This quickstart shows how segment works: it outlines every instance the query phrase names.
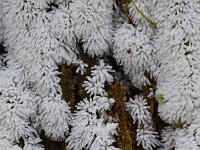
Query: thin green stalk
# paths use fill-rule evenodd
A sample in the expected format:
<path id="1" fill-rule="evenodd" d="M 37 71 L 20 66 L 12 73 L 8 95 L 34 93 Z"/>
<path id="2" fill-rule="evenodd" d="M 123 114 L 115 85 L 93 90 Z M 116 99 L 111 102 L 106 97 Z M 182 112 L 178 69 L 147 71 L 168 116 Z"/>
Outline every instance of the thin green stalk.
<path id="1" fill-rule="evenodd" d="M 142 12 L 142 10 L 135 4 L 133 0 L 131 0 L 131 1 L 137 10 L 148 23 L 152 28 L 157 29 L 157 26 L 155 22 L 154 22 Z"/>

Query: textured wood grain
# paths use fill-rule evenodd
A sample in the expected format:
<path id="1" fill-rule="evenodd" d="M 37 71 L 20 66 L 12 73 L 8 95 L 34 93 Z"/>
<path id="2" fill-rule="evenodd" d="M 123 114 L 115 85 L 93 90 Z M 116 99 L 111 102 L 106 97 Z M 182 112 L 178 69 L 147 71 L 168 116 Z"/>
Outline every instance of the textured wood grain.
<path id="1" fill-rule="evenodd" d="M 134 140 L 133 142 L 133 137 L 135 137 L 133 132 L 132 123 L 130 116 L 125 110 L 125 104 L 127 97 L 126 98 L 127 90 L 127 89 L 122 86 L 119 81 L 115 80 L 113 84 L 108 87 L 108 90 L 109 96 L 113 97 L 115 99 L 115 103 L 112 110 L 110 111 L 110 115 L 118 122 L 119 130 L 117 140 L 117 146 L 123 150 L 133 150 L 133 146 Z"/>

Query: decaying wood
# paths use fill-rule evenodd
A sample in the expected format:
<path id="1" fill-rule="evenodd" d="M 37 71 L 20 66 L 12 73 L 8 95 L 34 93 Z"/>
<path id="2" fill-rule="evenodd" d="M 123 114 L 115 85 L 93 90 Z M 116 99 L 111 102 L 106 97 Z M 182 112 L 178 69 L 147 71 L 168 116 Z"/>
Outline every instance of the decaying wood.
<path id="1" fill-rule="evenodd" d="M 62 142 L 58 142 L 50 140 L 46 137 L 44 132 L 43 130 L 41 134 L 40 135 L 41 140 L 42 138 L 42 143 L 44 146 L 45 150 L 67 150 L 66 147 L 66 145 L 64 141 Z"/>
<path id="2" fill-rule="evenodd" d="M 121 0 L 122 7 L 124 12 L 124 14 L 128 23 L 132 23 L 133 22 L 131 18 L 129 17 L 129 13 L 128 6 L 131 1 L 132 0 Z"/>
<path id="3" fill-rule="evenodd" d="M 81 100 L 84 98 L 88 97 L 88 95 L 85 91 L 82 85 L 84 82 L 84 81 L 88 80 L 86 78 L 86 76 L 91 76 L 91 69 L 94 65 L 98 65 L 98 59 L 96 57 L 94 58 L 89 57 L 87 53 L 84 53 L 82 46 L 82 43 L 78 43 L 77 48 L 78 46 L 79 52 L 79 56 L 82 61 L 88 65 L 88 67 L 86 69 L 86 73 L 83 75 L 79 74 L 81 73 L 77 74 L 76 73 L 75 80 L 76 82 L 77 80 L 75 87 L 76 85 L 76 93 L 78 94 L 77 97 L 80 101 Z"/>
<path id="4" fill-rule="evenodd" d="M 74 98 L 75 82 L 75 78 L 73 72 L 73 67 L 72 65 L 68 66 L 67 64 L 62 64 L 61 67 L 61 82 L 62 94 L 62 98 L 68 102 L 70 102 L 71 111 L 73 112 L 74 110 L 75 96 Z"/>
<path id="5" fill-rule="evenodd" d="M 117 120 L 119 128 L 119 131 L 117 139 L 117 145 L 123 150 L 133 150 L 133 145 L 134 143 L 133 138 L 135 137 L 133 131 L 131 118 L 129 114 L 125 110 L 125 104 L 127 97 L 126 98 L 127 90 L 127 89 L 121 85 L 119 81 L 115 80 L 117 81 L 112 82 L 114 83 L 108 87 L 108 90 L 109 96 L 113 97 L 115 99 L 115 103 L 112 110 L 109 112 L 112 117 L 116 120 Z"/>

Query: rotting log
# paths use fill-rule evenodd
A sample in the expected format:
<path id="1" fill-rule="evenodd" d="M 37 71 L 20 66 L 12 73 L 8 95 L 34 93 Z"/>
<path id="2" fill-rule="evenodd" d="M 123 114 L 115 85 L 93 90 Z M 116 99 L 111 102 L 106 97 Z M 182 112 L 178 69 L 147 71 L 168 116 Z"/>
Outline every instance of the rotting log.
<path id="1" fill-rule="evenodd" d="M 133 147 L 134 143 L 135 145 L 135 141 L 133 138 L 135 137 L 132 123 L 130 115 L 125 110 L 125 104 L 127 97 L 126 98 L 127 93 L 127 89 L 121 85 L 120 81 L 115 80 L 108 88 L 108 95 L 115 99 L 115 103 L 112 110 L 109 113 L 114 119 L 115 120 L 117 121 L 119 128 L 117 139 L 117 145 L 120 149 L 125 150 L 134 150 Z"/>

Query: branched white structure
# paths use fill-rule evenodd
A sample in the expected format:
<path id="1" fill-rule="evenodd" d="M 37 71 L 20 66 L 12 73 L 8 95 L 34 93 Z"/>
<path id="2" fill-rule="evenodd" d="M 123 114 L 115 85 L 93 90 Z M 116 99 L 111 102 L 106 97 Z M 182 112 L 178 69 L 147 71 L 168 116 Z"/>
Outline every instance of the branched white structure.
<path id="1" fill-rule="evenodd" d="M 127 24 L 126 22 L 119 28 L 115 31 L 114 36 L 114 56 L 120 65 L 122 65 L 124 70 L 126 74 L 128 74 L 134 86 L 140 89 L 143 85 L 150 84 L 150 80 L 146 77 L 145 73 L 147 72 L 151 72 L 155 67 L 154 63 L 154 59 L 152 58 L 153 44 L 152 40 L 151 39 L 153 31 L 152 30 L 148 23 L 140 13 L 139 13 L 135 5 L 136 5 L 141 6 L 144 13 L 149 15 L 150 13 L 149 8 L 145 5 L 149 4 L 145 1 L 139 1 L 141 0 L 135 2 L 135 4 L 131 2 L 129 5 L 129 13 L 131 17 L 133 20 L 133 24 Z"/>
<path id="2" fill-rule="evenodd" d="M 112 70 L 112 66 L 106 65 L 103 60 L 100 60 L 98 67 L 97 65 L 96 65 L 91 68 L 92 69 L 91 72 L 92 77 L 86 76 L 88 77 L 86 77 L 88 81 L 84 81 L 83 87 L 85 87 L 85 89 L 90 96 L 95 95 L 93 96 L 99 95 L 103 96 L 107 95 L 107 94 L 104 88 L 105 86 L 105 82 L 109 83 L 113 82 L 113 77 L 110 73 L 114 72 L 114 70 Z"/>
<path id="3" fill-rule="evenodd" d="M 65 62 L 69 64 L 71 63 L 78 66 L 77 72 L 85 73 L 87 65 L 77 58 L 76 41 L 83 42 L 84 51 L 86 51 L 91 55 L 101 55 L 108 50 L 111 44 L 112 30 L 112 8 L 113 4 L 112 0 L 108 1 L 73 1 L 69 7 L 68 1 L 56 0 L 57 8 L 50 5 L 55 1 L 51 0 L 33 1 L 4 0 L 1 4 L 0 28 L 1 30 L 0 38 L 3 41 L 7 51 L 6 59 L 7 69 L 0 74 L 4 80 L 4 74 L 12 72 L 9 79 L 7 76 L 7 85 L 2 82 L 1 93 L 1 99 L 2 103 L 0 111 L 1 124 L 0 126 L 3 130 L 6 122 L 6 130 L 10 131 L 11 142 L 19 141 L 20 138 L 23 138 L 25 142 L 24 150 L 29 150 L 44 149 L 37 143 L 41 140 L 37 137 L 33 136 L 38 134 L 32 126 L 40 130 L 44 130 L 46 135 L 53 140 L 64 140 L 69 130 L 68 124 L 71 118 L 71 112 L 67 103 L 61 99 L 62 90 L 59 84 L 60 80 L 58 76 L 59 74 L 57 64 Z M 92 146 L 93 148 L 100 144 L 98 148 L 102 147 L 102 138 L 105 139 L 103 146 L 113 149 L 111 145 L 114 141 L 110 135 L 115 133 L 117 124 L 107 123 L 101 118 L 96 125 L 97 129 L 101 127 L 106 131 L 102 136 L 100 131 L 98 137 Z M 114 78 L 107 72 L 112 72 L 111 68 L 107 66 L 101 61 L 99 66 L 94 66 L 93 71 L 93 76 L 96 76 L 96 80 L 101 84 L 103 89 L 105 81 L 112 82 Z M 97 90 L 93 95 L 105 95 L 105 92 Z M 85 20 L 77 19 L 82 16 Z M 84 8 L 88 8 L 86 13 Z"/>
<path id="4" fill-rule="evenodd" d="M 153 30 L 149 23 L 148 18 L 144 15 L 148 15 L 148 17 L 151 17 L 151 8 L 148 1 L 138 0 L 134 0 L 129 3 L 128 7 L 129 15 L 132 20 L 132 24 L 127 24 L 131 21 L 126 21 L 122 26 L 115 31 L 114 36 L 114 56 L 119 64 L 123 66 L 123 69 L 128 75 L 132 82 L 135 87 L 140 88 L 148 84 L 151 84 L 147 76 L 148 72 L 152 78 L 152 73 L 155 69 L 155 67 L 153 55 L 153 51 L 154 47 L 152 39 Z M 126 110 L 129 111 L 133 119 L 133 123 L 138 123 L 137 138 L 138 145 L 142 144 L 143 148 L 147 150 L 151 150 L 156 147 L 161 145 L 158 139 L 158 132 L 150 130 L 152 123 L 151 116 L 149 111 L 149 107 L 145 99 L 141 96 L 135 96 L 134 101 L 131 97 L 129 101 L 126 104 Z"/>
<path id="5" fill-rule="evenodd" d="M 16 144 L 14 144 L 10 141 L 9 136 L 9 135 L 4 129 L 0 131 L 0 144 L 1 150 L 23 150 Z"/>
<path id="6" fill-rule="evenodd" d="M 91 75 L 96 77 L 98 81 L 102 82 L 102 83 L 106 82 L 110 83 L 113 82 L 113 77 L 110 73 L 114 72 L 114 70 L 112 70 L 112 66 L 108 65 L 105 64 L 103 60 L 100 60 L 99 65 L 99 66 L 96 65 L 91 68 L 92 69 L 91 71 Z"/>
<path id="7" fill-rule="evenodd" d="M 34 140 L 33 133 L 37 134 L 36 130 L 31 126 L 36 125 L 45 131 L 46 135 L 54 140 L 60 140 L 65 138 L 65 136 L 68 132 L 68 124 L 71 114 L 68 104 L 61 100 L 61 88 L 59 84 L 60 80 L 57 75 L 59 74 L 57 64 L 63 62 L 63 60 L 68 63 L 72 62 L 72 60 L 76 58 L 74 52 L 64 39 L 64 35 L 57 36 L 59 32 L 64 29 L 55 24 L 59 24 L 60 18 L 57 18 L 57 22 L 52 22 L 51 17 L 57 15 L 56 9 L 51 11 L 43 11 L 50 8 L 51 0 L 44 0 L 36 2 L 31 0 L 30 1 L 6 0 L 2 3 L 3 24 L 5 27 L 4 42 L 4 46 L 6 46 L 8 52 L 5 60 L 7 61 L 7 73 L 11 72 L 11 83 L 12 87 L 8 87 L 3 89 L 1 97 L 2 101 L 0 118 L 2 118 L 1 123 L 7 122 L 6 126 L 11 132 L 12 141 L 18 141 L 21 137 L 26 141 L 31 138 Z M 61 118 L 56 118 L 58 114 L 62 116 Z M 52 116 L 55 116 L 53 122 L 52 121 Z M 28 145 L 26 149 L 31 149 Z M 64 26 L 68 26 L 67 22 Z M 7 119 L 11 119 L 8 123 Z"/>
<path id="8" fill-rule="evenodd" d="M 200 148 L 199 143 L 200 143 L 199 128 L 199 120 L 196 120 L 189 126 L 185 126 L 181 129 L 182 128 L 177 128 L 169 127 L 165 128 L 162 133 L 162 137 L 163 147 L 162 146 L 161 150 L 171 150 L 175 148 L 175 149 L 180 150 L 189 150 L 187 149 L 197 150 Z M 198 121 L 198 123 L 196 122 Z"/>
<path id="9" fill-rule="evenodd" d="M 135 124 L 137 121 L 138 127 L 136 137 L 138 147 L 141 143 L 145 150 L 152 150 L 156 147 L 161 145 L 160 141 L 158 139 L 159 137 L 158 132 L 152 130 L 151 123 L 151 116 L 149 110 L 150 107 L 147 104 L 146 100 L 142 98 L 144 97 L 142 96 L 135 96 L 134 99 L 130 98 L 128 102 L 126 104 L 126 111 L 130 111 L 129 112 L 131 115 L 133 120 L 133 124 Z"/>
<path id="10" fill-rule="evenodd" d="M 117 134 L 118 124 L 113 122 L 117 118 L 112 118 L 108 113 L 115 101 L 110 96 L 106 89 L 114 81 L 113 76 L 117 76 L 109 63 L 125 78 L 124 73 L 131 81 L 127 87 L 129 92 L 135 87 L 139 89 L 137 93 L 128 93 L 131 97 L 126 104 L 126 109 L 133 118 L 133 124 L 137 124 L 136 139 L 138 145 L 142 145 L 145 150 L 152 150 L 156 148 L 163 150 L 200 150 L 200 121 L 199 117 L 200 111 L 200 35 L 200 0 L 130 0 L 128 5 L 119 0 L 0 0 L 0 44 L 5 47 L 5 54 L 0 56 L 0 150 L 44 150 L 39 134 L 42 130 L 48 138 L 55 141 L 66 141 L 68 150 L 120 150 L 114 147 Z M 79 100 L 80 93 L 76 94 L 75 90 L 82 90 L 78 84 L 69 89 L 74 93 L 75 100 L 70 106 L 75 106 L 73 115 L 69 105 L 63 97 L 60 82 L 59 64 L 72 65 L 76 67 L 71 70 L 73 75 L 77 74 L 79 77 L 85 74 L 86 79 L 82 85 L 89 97 Z M 159 117 L 170 125 L 161 132 L 161 144 L 159 140 L 159 135 L 155 128 L 150 110 L 148 98 L 154 96 L 156 90 Z M 144 86 L 151 84 L 152 79 L 156 79 L 156 89 L 153 84 L 149 94 L 145 99 L 140 92 Z M 99 64 L 92 67 L 90 63 L 83 62 L 85 53 L 97 60 Z M 25 147 L 18 146 L 22 139 Z"/>
<path id="11" fill-rule="evenodd" d="M 176 136 L 177 132 L 176 133 L 173 127 L 166 127 L 166 128 L 162 130 L 162 135 L 161 133 L 162 141 L 163 145 L 162 143 L 162 148 L 159 149 L 163 150 L 170 150 L 174 148 L 176 144 L 175 145 L 175 140 L 174 140 Z"/>
<path id="12" fill-rule="evenodd" d="M 158 26 L 158 31 L 155 36 L 155 44 L 154 57 L 158 63 L 158 67 L 155 75 L 157 78 L 157 90 L 156 92 L 159 105 L 158 111 L 160 116 L 164 121 L 176 126 L 181 124 L 181 129 L 177 128 L 172 130 L 167 129 L 163 133 L 164 149 L 170 150 L 174 148 L 178 150 L 194 149 L 195 150 L 199 149 L 199 138 L 200 136 L 198 132 L 199 122 L 199 116 L 200 96 L 199 92 L 200 88 L 199 77 L 200 77 L 199 58 L 199 43 L 200 39 L 199 32 L 199 25 L 200 21 L 199 18 L 200 12 L 199 14 L 200 3 L 196 0 L 192 1 L 186 0 L 181 1 L 177 0 L 176 1 L 170 0 L 166 0 L 157 2 L 154 9 L 154 17 Z"/>
<path id="13" fill-rule="evenodd" d="M 79 73 L 80 71 L 81 75 L 82 75 L 86 73 L 86 69 L 88 66 L 89 65 L 85 63 L 81 60 L 75 60 L 77 61 L 73 62 L 76 67 L 77 65 L 76 73 Z"/>
<path id="14" fill-rule="evenodd" d="M 110 109 L 115 101 L 111 98 L 106 97 L 107 95 L 104 88 L 105 81 L 109 83 L 113 82 L 113 76 L 109 73 L 113 72 L 113 71 L 111 66 L 105 64 L 103 60 L 100 60 L 99 64 L 92 67 L 91 73 L 92 77 L 87 76 L 88 81 L 84 81 L 83 86 L 89 95 L 94 97 L 87 99 L 87 98 L 80 102 L 76 106 L 76 111 L 73 115 L 71 125 L 72 123 L 72 131 L 66 141 L 68 144 L 68 148 L 74 150 L 81 149 L 83 148 L 89 150 L 120 150 L 111 145 L 115 142 L 114 135 L 117 135 L 117 123 L 110 122 L 109 118 L 106 111 Z"/>
<path id="15" fill-rule="evenodd" d="M 40 105 L 39 112 L 40 121 L 42 129 L 46 132 L 46 135 L 50 138 L 54 140 L 60 141 L 65 139 L 66 136 L 69 132 L 69 122 L 71 118 L 71 112 L 69 107 L 67 103 L 63 100 L 61 100 L 61 98 L 59 95 L 53 99 L 51 98 L 44 98 Z"/>
<path id="16" fill-rule="evenodd" d="M 9 133 L 11 141 L 19 141 L 20 138 L 25 138 L 31 136 L 32 136 L 32 134 L 36 132 L 30 125 L 30 124 L 29 120 L 30 116 L 35 115 L 35 106 L 34 102 L 35 98 L 33 94 L 32 96 L 31 93 L 27 92 L 26 91 L 22 92 L 18 89 L 15 87 L 10 87 L 6 89 L 2 91 L 1 90 L 2 94 L 0 97 L 1 102 L 0 111 L 1 116 L 0 117 L 0 128 L 1 130 L 5 130 Z"/>
<path id="17" fill-rule="evenodd" d="M 142 123 L 142 124 L 146 124 L 150 123 L 151 119 L 149 110 L 147 109 L 151 108 L 147 105 L 147 103 L 145 99 L 142 98 L 144 97 L 139 96 L 135 96 L 135 98 L 134 99 L 130 98 L 129 100 L 130 101 L 126 103 L 126 111 L 129 111 L 132 117 L 134 125 L 135 124 L 137 120 L 139 125 Z"/>
<path id="18" fill-rule="evenodd" d="M 199 31 L 199 25 L 200 21 L 198 19 L 199 11 L 200 5 L 198 1 L 168 1 L 158 2 L 155 8 L 155 17 L 158 23 L 158 32 L 155 38 L 155 48 L 156 46 L 154 58 L 157 59 L 159 66 L 157 70 L 157 95 L 163 95 L 163 100 L 159 104 L 159 112 L 162 119 L 169 123 L 174 124 L 178 123 L 180 121 L 183 123 L 190 123 L 196 115 L 195 109 L 199 107 L 200 103 L 199 104 L 200 94 L 199 95 L 200 85 L 199 81 L 200 73 L 200 69 L 198 65 L 199 57 L 199 43 L 200 37 L 198 33 Z"/>
<path id="19" fill-rule="evenodd" d="M 161 144 L 157 138 L 159 138 L 159 136 L 157 132 L 148 130 L 149 129 L 144 128 L 142 129 L 137 129 L 137 138 L 136 136 L 138 143 L 138 147 L 140 144 L 141 143 L 144 149 L 147 150 L 153 150 L 156 146 L 160 146 Z"/>
<path id="20" fill-rule="evenodd" d="M 92 77 L 87 76 L 87 80 L 89 81 L 84 81 L 83 87 L 85 87 L 85 89 L 89 95 L 90 92 L 90 96 L 95 95 L 93 96 L 97 95 L 101 95 L 101 96 L 105 95 L 104 83 L 96 79 L 98 78 L 96 76 Z"/>
<path id="21" fill-rule="evenodd" d="M 153 32 L 152 28 L 147 21 L 141 14 L 142 13 L 139 13 L 137 8 L 139 8 L 143 14 L 149 16 L 147 17 L 151 18 L 152 10 L 151 5 L 152 7 L 152 1 L 150 0 L 134 0 L 130 2 L 128 6 L 129 14 L 130 18 L 132 19 L 133 23 L 133 24 L 137 25 L 134 27 L 138 29 L 137 30 L 143 33 L 150 38 L 152 36 Z"/>
<path id="22" fill-rule="evenodd" d="M 136 87 L 141 88 L 141 86 L 146 84 L 150 84 L 148 78 L 144 75 L 145 71 L 150 71 L 150 65 L 153 60 L 151 54 L 152 54 L 153 46 L 149 39 L 144 33 L 140 32 L 130 24 L 124 23 L 121 28 L 120 28 L 115 32 L 114 43 L 114 55 L 116 59 L 120 64 L 121 65 L 123 65 L 125 73 L 128 74 L 132 82 Z"/>
<path id="23" fill-rule="evenodd" d="M 74 150 L 80 149 L 84 148 L 88 150 L 105 150 L 109 148 L 110 148 L 114 149 L 112 145 L 113 142 L 115 141 L 113 135 L 117 133 L 116 129 L 117 127 L 117 123 L 114 123 L 106 122 L 105 117 L 105 111 L 110 109 L 114 102 L 114 99 L 111 98 L 95 96 L 92 100 L 92 98 L 88 99 L 85 99 L 76 106 L 77 110 L 74 114 L 72 120 L 72 127 L 73 125 L 72 131 L 70 135 L 67 139 L 66 142 L 68 142 L 68 148 Z"/>
<path id="24" fill-rule="evenodd" d="M 86 52 L 93 57 L 96 56 L 102 56 L 104 52 L 108 51 L 112 41 L 112 31 L 113 33 L 112 26 L 112 17 L 113 13 L 112 9 L 113 5 L 113 0 L 82 0 L 76 1 L 78 0 L 72 0 L 72 3 L 71 3 L 69 8 L 71 13 L 71 24 L 72 26 L 77 39 L 81 42 L 83 43 L 84 52 Z"/>

